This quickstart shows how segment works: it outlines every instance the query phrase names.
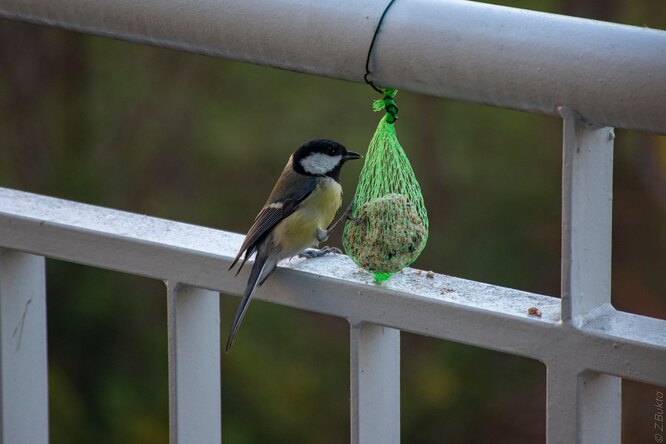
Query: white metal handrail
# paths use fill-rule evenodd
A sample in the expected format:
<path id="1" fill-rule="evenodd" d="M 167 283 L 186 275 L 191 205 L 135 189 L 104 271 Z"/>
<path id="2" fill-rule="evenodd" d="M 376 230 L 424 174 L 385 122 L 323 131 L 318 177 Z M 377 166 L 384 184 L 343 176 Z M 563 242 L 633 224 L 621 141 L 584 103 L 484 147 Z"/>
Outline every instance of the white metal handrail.
<path id="1" fill-rule="evenodd" d="M 666 32 L 656 30 L 459 0 L 399 0 L 392 6 L 383 23 L 373 52 L 372 73 L 378 84 L 421 93 L 553 115 L 561 104 L 572 107 L 588 120 L 601 125 L 666 133 L 666 128 Z M 314 0 L 125 0 L 103 1 L 77 0 L 0 0 L 0 16 L 264 65 L 359 82 L 363 81 L 367 51 L 377 21 L 389 0 L 340 0 L 333 2 Z"/>
<path id="2" fill-rule="evenodd" d="M 360 423 L 365 413 L 369 425 L 384 417 L 375 428 L 368 425 L 367 436 L 376 438 L 378 433 L 396 434 L 396 423 L 375 411 L 378 404 L 397 415 L 398 337 L 377 333 L 378 326 L 417 333 L 538 359 L 547 365 L 549 372 L 566 366 L 569 378 L 552 384 L 568 387 L 577 376 L 588 370 L 655 384 L 666 385 L 666 321 L 616 311 L 606 303 L 575 325 L 561 322 L 559 299 L 435 274 L 431 279 L 411 268 L 378 287 L 346 257 L 338 256 L 308 261 L 296 260 L 282 264 L 274 278 L 257 292 L 258 299 L 346 318 L 352 323 L 352 383 L 357 395 L 352 413 Z M 217 291 L 241 295 L 244 280 L 225 272 L 242 239 L 240 235 L 0 188 L 0 247 L 167 281 L 170 299 L 170 367 L 172 374 L 178 365 L 189 367 L 171 381 L 172 400 L 187 398 L 181 410 L 172 405 L 172 427 L 183 429 L 181 442 L 192 442 L 185 437 L 211 437 L 211 428 L 192 425 L 188 435 L 188 417 L 200 425 L 202 411 L 208 412 L 208 425 L 219 423 L 219 406 L 213 409 L 216 397 L 214 380 L 219 381 L 219 328 L 217 316 Z M 4 304 L 22 288 L 10 290 L 0 286 L 0 306 L 3 316 L 3 366 L 15 366 L 15 337 L 8 336 L 23 312 L 8 312 Z M 1 283 L 17 265 L 7 266 L 7 258 L 32 263 L 31 255 L 4 252 L 0 268 Z M 43 285 L 43 264 L 33 270 L 28 264 L 25 286 Z M 21 372 L 2 386 L 20 388 Z M 542 318 L 527 315 L 529 306 L 541 309 Z M 2 412 L 8 416 L 15 408 L 25 414 L 21 406 L 8 406 Z M 45 343 L 45 335 L 31 334 L 33 340 Z M 45 387 L 22 387 L 30 392 L 45 391 Z M 392 398 L 394 402 L 380 403 L 381 396 Z M 41 350 L 43 369 L 45 373 L 46 353 Z M 208 377 L 196 377 L 191 373 L 203 371 Z M 380 375 L 392 374 L 388 383 Z M 364 407 L 363 392 L 369 399 Z M 377 442 L 369 438 L 359 442 Z"/>
<path id="3" fill-rule="evenodd" d="M 373 65 L 377 83 L 437 95 L 562 116 L 564 122 L 563 161 L 562 295 L 560 299 L 439 275 L 430 278 L 409 269 L 382 285 L 375 285 L 344 256 L 285 263 L 257 294 L 259 299 L 346 318 L 351 323 L 351 417 L 352 443 L 399 443 L 399 337 L 403 330 L 541 360 L 547 367 L 547 435 L 549 443 L 620 443 L 621 377 L 666 386 L 666 321 L 617 311 L 610 304 L 610 284 L 613 130 L 605 125 L 666 133 L 666 32 L 458 1 L 406 0 L 393 7 L 382 28 Z M 170 425 L 172 443 L 220 442 L 219 343 L 218 291 L 240 295 L 244 281 L 224 272 L 241 241 L 240 235 L 0 188 L 0 278 L 0 436 L 4 442 L 46 442 L 48 438 L 44 258 L 49 257 L 167 281 L 169 329 Z M 0 0 L 0 16 L 31 21 L 360 82 L 367 43 L 386 1 L 338 2 L 249 0 L 244 2 L 197 0 L 162 0 L 91 2 L 84 0 Z M 540 308 L 542 318 L 530 317 L 526 311 L 533 306 Z"/>
<path id="4" fill-rule="evenodd" d="M 331 256 L 314 261 L 296 259 L 282 263 L 274 277 L 257 291 L 257 299 L 348 319 L 353 324 L 365 321 L 419 334 L 473 345 L 537 359 L 543 362 L 575 361 L 579 367 L 655 384 L 666 383 L 665 369 L 654 366 L 653 348 L 664 349 L 661 358 L 666 359 L 666 321 L 616 311 L 604 304 L 574 330 L 564 328 L 560 317 L 560 299 L 437 274 L 430 278 L 416 270 L 408 269 L 383 285 L 372 285 L 370 275 L 361 271 L 345 256 Z M 77 203 L 4 188 L 0 188 L 0 246 L 63 260 L 236 295 L 243 294 L 245 279 L 226 272 L 242 240 L 242 235 Z M 583 356 L 569 347 L 573 340 L 593 351 L 602 344 L 610 349 L 603 359 L 593 353 Z M 528 307 L 539 307 L 543 317 L 528 316 Z M 550 345 L 543 348 L 545 339 Z"/>

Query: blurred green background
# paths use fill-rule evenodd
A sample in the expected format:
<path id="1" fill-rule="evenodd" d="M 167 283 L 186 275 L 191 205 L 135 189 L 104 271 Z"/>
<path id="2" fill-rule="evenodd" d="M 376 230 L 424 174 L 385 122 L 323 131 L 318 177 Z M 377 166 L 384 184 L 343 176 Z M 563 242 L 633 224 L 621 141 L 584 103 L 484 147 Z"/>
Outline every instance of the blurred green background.
<path id="1" fill-rule="evenodd" d="M 369 106 L 377 94 L 365 86 L 8 21 L 0 19 L 0 185 L 113 208 L 244 233 L 264 200 L 292 150 L 307 139 L 322 137 L 336 139 L 351 149 L 364 152 L 379 119 Z M 414 267 L 555 296 L 559 294 L 561 126 L 559 119 L 401 92 L 398 134 L 419 178 L 430 216 L 430 243 Z M 48 316 L 51 435 L 53 443 L 165 443 L 168 439 L 166 301 L 163 283 L 56 261 L 48 261 Z M 222 357 L 223 431 L 227 443 L 342 443 L 349 439 L 348 326 L 345 321 L 254 301 L 232 353 Z M 533 443 L 545 441 L 545 368 L 538 362 L 443 341 L 402 334 L 402 431 L 404 443 Z M 666 319 L 666 138 L 617 129 L 613 253 L 613 302 L 619 309 Z M 666 29 L 664 0 L 506 0 L 500 4 Z M 647 442 L 655 387 L 625 381 L 623 427 L 624 443 Z M 222 296 L 222 335 L 226 333 L 239 299 Z M 348 197 L 352 195 L 361 164 L 350 164 L 341 176 Z M 339 232 L 332 237 L 339 246 Z"/>

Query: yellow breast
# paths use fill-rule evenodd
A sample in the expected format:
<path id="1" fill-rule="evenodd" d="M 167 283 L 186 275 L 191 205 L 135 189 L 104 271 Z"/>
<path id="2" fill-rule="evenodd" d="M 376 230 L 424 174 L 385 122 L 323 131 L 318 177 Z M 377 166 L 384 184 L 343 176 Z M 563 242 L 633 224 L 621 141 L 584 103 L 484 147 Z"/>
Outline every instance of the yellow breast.
<path id="1" fill-rule="evenodd" d="M 317 187 L 302 203 L 296 211 L 276 226 L 273 236 L 274 244 L 280 247 L 283 257 L 288 257 L 299 253 L 306 249 L 318 245 L 317 232 L 326 229 L 332 222 L 342 203 L 342 189 L 338 182 L 330 178 L 320 178 Z"/>

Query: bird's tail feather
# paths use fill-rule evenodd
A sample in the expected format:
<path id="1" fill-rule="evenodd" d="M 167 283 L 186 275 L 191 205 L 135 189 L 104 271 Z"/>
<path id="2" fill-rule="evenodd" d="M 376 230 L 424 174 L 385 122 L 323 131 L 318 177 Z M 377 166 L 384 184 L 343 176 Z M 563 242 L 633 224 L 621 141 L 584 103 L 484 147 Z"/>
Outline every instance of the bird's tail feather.
<path id="1" fill-rule="evenodd" d="M 229 335 L 226 347 L 227 353 L 230 349 L 249 305 L 252 296 L 256 288 L 262 284 L 266 277 L 271 274 L 275 267 L 276 261 L 262 255 L 258 255 L 253 265 L 245 292 L 237 310 Z"/>

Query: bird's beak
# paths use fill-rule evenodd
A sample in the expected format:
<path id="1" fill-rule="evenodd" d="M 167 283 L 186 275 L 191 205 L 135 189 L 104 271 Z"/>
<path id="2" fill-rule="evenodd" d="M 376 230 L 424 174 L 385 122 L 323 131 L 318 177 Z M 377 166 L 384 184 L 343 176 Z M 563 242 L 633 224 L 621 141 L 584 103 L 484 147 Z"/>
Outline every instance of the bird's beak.
<path id="1" fill-rule="evenodd" d="M 343 158 L 345 161 L 350 160 L 361 159 L 364 157 L 360 154 L 352 151 L 347 151 Z"/>

